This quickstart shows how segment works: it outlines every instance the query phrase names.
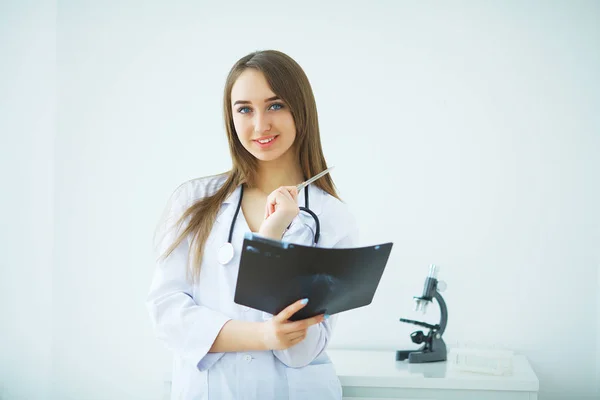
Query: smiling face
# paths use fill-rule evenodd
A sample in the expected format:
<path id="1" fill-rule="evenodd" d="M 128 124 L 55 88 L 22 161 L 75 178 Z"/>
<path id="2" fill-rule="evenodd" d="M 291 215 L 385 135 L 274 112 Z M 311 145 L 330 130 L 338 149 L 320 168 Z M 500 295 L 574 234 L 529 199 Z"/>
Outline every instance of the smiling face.
<path id="1" fill-rule="evenodd" d="M 231 92 L 231 102 L 233 123 L 239 140 L 246 150 L 260 161 L 270 161 L 278 159 L 285 154 L 293 152 L 293 147 L 296 136 L 296 128 L 292 114 L 288 106 L 278 96 L 274 94 L 263 73 L 253 68 L 247 68 L 240 75 L 233 85 Z"/>

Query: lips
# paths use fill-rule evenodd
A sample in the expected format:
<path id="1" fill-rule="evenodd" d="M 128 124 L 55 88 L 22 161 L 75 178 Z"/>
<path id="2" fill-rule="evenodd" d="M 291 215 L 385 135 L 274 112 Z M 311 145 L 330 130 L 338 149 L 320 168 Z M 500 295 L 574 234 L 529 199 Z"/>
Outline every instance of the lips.
<path id="1" fill-rule="evenodd" d="M 264 136 L 260 138 L 253 140 L 253 143 L 260 149 L 265 151 L 270 149 L 277 142 L 279 135 L 272 135 L 268 136 Z"/>
<path id="2" fill-rule="evenodd" d="M 253 140 L 256 142 L 260 144 L 267 144 L 274 140 L 278 135 L 269 135 L 271 136 L 266 136 Z"/>

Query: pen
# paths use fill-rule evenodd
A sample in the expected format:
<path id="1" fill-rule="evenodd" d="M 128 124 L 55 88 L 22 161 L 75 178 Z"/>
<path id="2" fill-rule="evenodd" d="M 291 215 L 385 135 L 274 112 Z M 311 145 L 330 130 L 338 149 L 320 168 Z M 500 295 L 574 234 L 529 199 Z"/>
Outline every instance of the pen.
<path id="1" fill-rule="evenodd" d="M 297 189 L 299 193 L 305 187 L 331 171 L 334 167 L 335 166 L 332 166 L 323 171 L 304 182 L 298 185 L 297 184 Z"/>

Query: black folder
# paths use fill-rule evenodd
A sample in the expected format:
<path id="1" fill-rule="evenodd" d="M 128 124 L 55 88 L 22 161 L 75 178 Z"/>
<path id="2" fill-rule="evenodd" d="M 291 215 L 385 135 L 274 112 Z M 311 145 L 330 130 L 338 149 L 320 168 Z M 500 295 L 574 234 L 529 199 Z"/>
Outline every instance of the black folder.
<path id="1" fill-rule="evenodd" d="M 369 305 L 372 301 L 388 260 L 393 243 L 389 243 L 355 248 L 324 248 L 299 245 L 270 239 L 251 233 L 247 233 L 244 240 L 234 298 L 235 303 L 275 315 L 291 304 L 303 298 L 309 298 L 308 304 L 289 319 L 294 321 L 322 314 L 334 314 Z"/>

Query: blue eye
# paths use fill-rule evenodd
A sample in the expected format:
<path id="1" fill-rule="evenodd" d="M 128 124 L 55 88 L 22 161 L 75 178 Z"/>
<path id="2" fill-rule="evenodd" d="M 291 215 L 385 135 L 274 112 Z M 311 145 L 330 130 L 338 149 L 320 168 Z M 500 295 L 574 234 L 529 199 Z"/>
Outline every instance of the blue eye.
<path id="1" fill-rule="evenodd" d="M 283 106 L 285 105 L 278 103 L 274 103 L 268 108 L 271 110 L 277 111 L 285 107 Z M 252 111 L 250 107 L 244 106 L 237 109 L 238 113 L 245 114 L 246 114 Z"/>

